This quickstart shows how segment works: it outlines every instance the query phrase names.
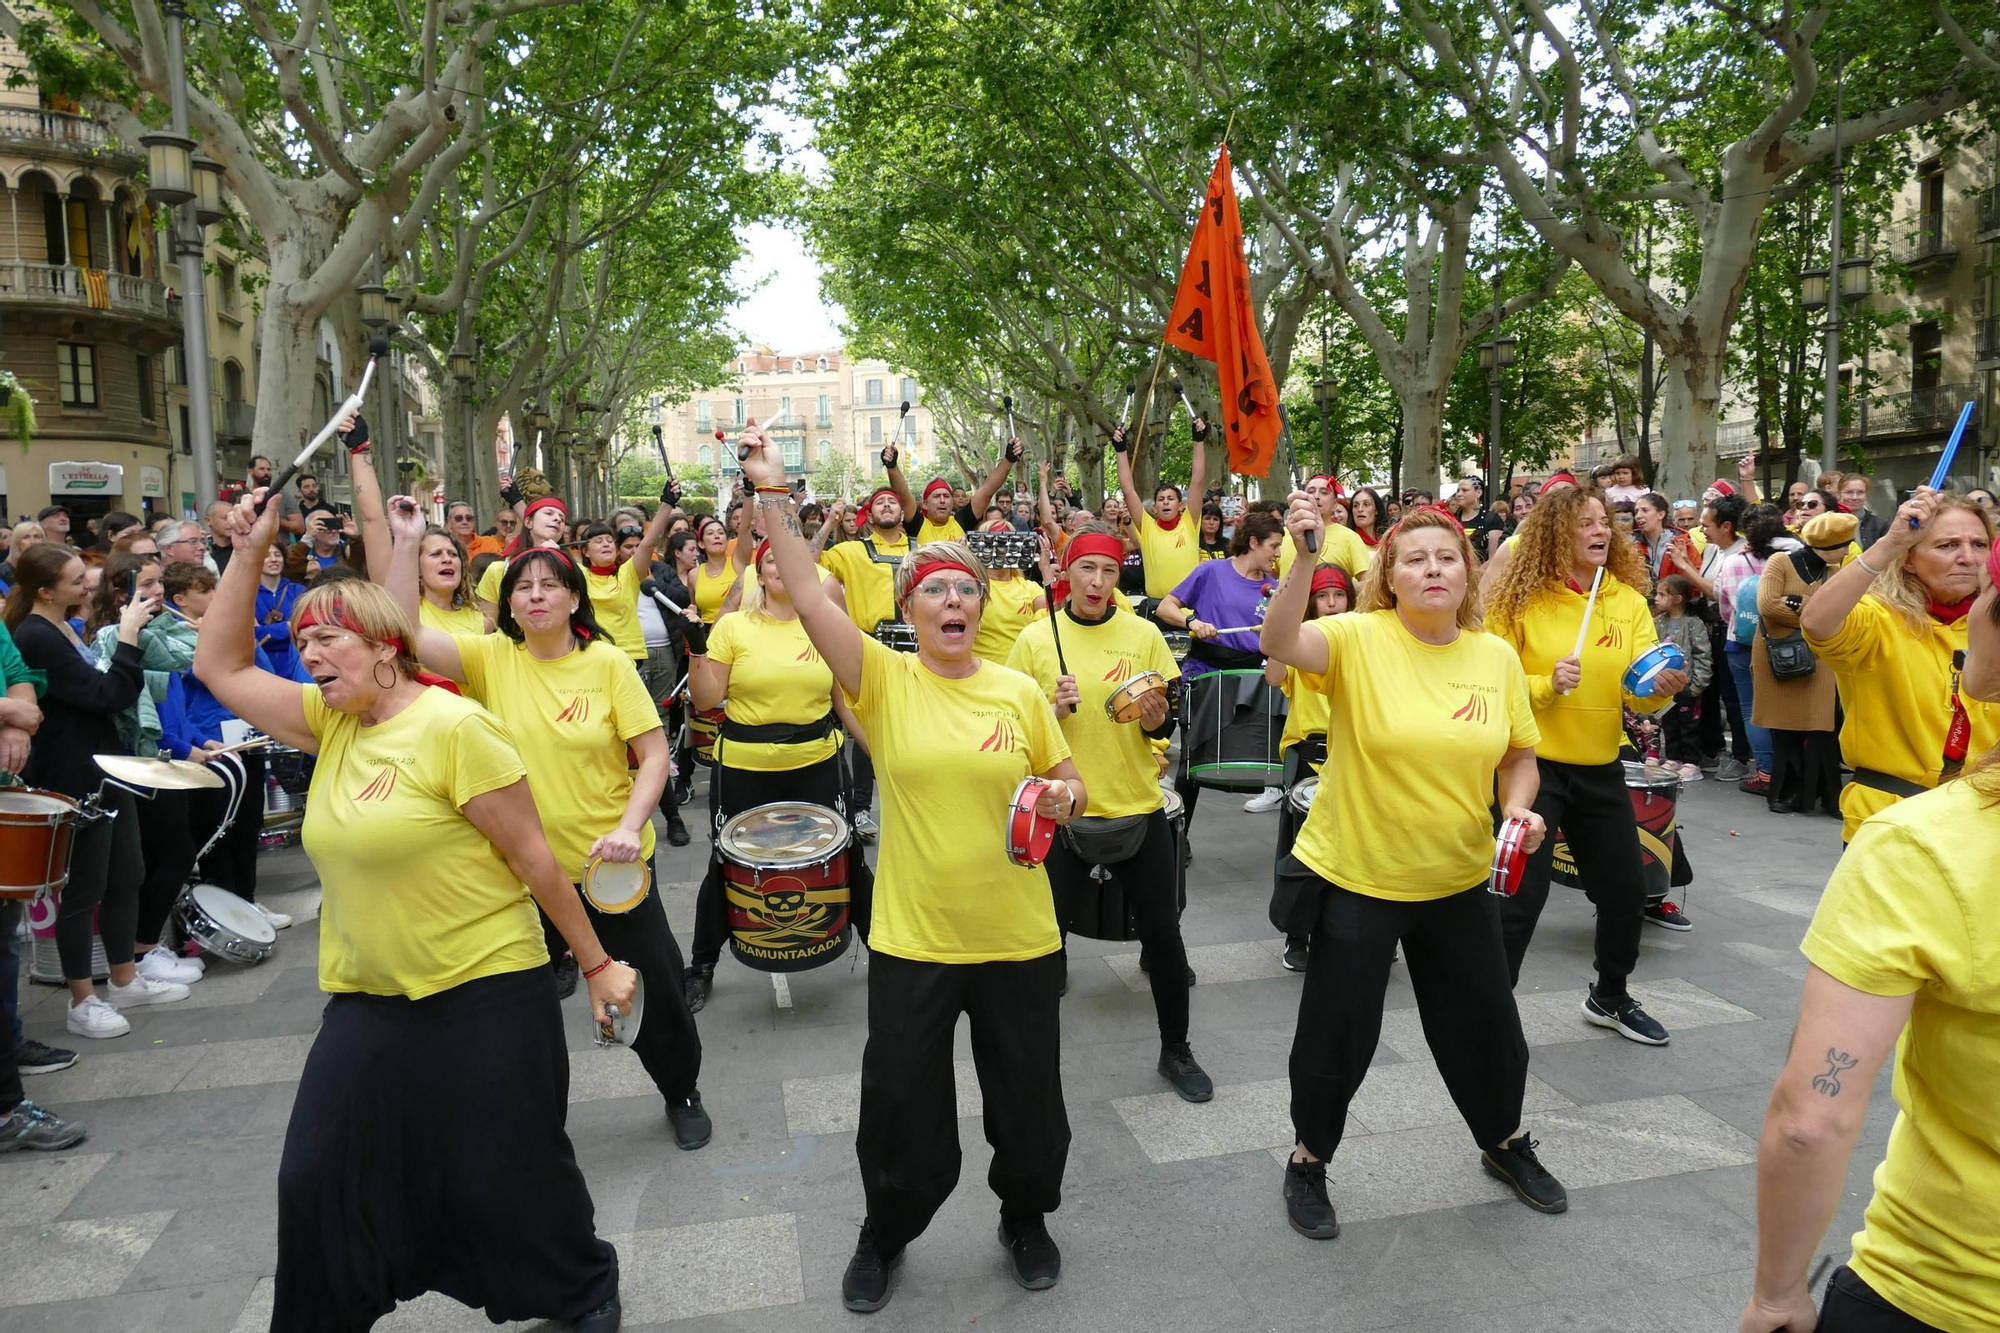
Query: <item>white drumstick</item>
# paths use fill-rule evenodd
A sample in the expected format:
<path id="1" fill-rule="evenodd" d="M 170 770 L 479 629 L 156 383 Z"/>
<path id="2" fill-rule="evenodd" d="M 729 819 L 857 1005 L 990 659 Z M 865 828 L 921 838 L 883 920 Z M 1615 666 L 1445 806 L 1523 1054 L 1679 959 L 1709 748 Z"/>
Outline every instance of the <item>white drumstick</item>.
<path id="1" fill-rule="evenodd" d="M 1594 608 L 1604 571 L 1604 566 L 1599 566 L 1595 571 L 1584 614 L 1573 651 L 1572 656 L 1579 659 L 1587 637 Z M 1568 694 L 1568 690 L 1558 692 Z"/>

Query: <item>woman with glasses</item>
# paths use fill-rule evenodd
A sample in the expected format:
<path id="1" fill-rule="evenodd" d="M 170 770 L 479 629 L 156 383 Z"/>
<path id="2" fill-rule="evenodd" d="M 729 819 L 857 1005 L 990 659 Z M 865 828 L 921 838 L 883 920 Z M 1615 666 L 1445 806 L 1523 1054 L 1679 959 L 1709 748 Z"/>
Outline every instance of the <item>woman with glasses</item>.
<path id="1" fill-rule="evenodd" d="M 988 1181 L 1001 1202 L 1000 1231 L 1017 1282 L 1029 1289 L 1051 1288 L 1060 1276 L 1060 1255 L 1042 1219 L 1058 1206 L 1070 1135 L 1062 1100 L 1059 1045 L 1060 939 L 1048 877 L 1040 865 L 1017 864 L 1008 855 L 1010 809 L 1025 779 L 1044 781 L 1032 802 L 1036 817 L 1062 825 L 1086 809 L 1084 788 L 1046 697 L 1027 676 L 982 660 L 973 652 L 987 588 L 982 565 L 960 542 L 919 545 L 899 564 L 893 586 L 896 604 L 917 635 L 918 652 L 900 654 L 868 636 L 822 590 L 820 573 L 796 520 L 778 447 L 753 427 L 738 445 L 780 576 L 807 633 L 861 724 L 881 787 L 883 814 L 870 935 L 869 1038 L 864 1052 L 857 1151 L 867 1204 L 866 1220 L 843 1280 L 843 1303 L 857 1312 L 879 1310 L 889 1299 L 889 1271 L 954 1190 L 960 1162 L 952 1066 L 953 1034 L 960 1013 L 968 1014 L 993 1159 Z"/>

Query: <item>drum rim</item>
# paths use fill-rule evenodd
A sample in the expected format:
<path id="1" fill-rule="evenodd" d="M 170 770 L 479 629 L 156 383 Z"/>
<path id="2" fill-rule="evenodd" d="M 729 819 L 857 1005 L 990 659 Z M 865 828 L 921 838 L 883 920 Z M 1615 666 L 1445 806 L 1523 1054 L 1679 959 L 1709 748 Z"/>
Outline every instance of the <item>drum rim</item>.
<path id="1" fill-rule="evenodd" d="M 247 943 L 275 945 L 277 931 L 257 911 L 254 903 L 219 885 L 202 880 L 186 885 L 180 897 L 180 903 L 191 903 L 204 919 L 220 930 L 225 931 Z M 245 919 L 245 925 L 253 925 L 271 933 L 266 941 L 261 933 L 244 931 L 215 915 L 202 901 L 201 890 L 208 890 L 224 895 L 247 908 L 250 914 Z"/>
<path id="2" fill-rule="evenodd" d="M 602 912 L 616 915 L 628 912 L 645 899 L 652 886 L 650 869 L 644 859 L 633 862 L 610 862 L 601 857 L 593 857 L 585 863 L 581 883 L 581 891 L 586 901 Z M 592 877 L 606 867 L 616 874 L 625 866 L 631 866 L 638 874 L 638 890 L 628 898 L 618 899 L 616 905 L 608 904 L 591 891 Z"/>
<path id="3" fill-rule="evenodd" d="M 52 790 L 22 786 L 0 788 L 0 806 L 10 798 L 30 801 L 46 801 L 53 804 L 54 809 L 10 811 L 0 807 L 0 822 L 28 826 L 38 822 L 59 825 L 76 816 L 80 809 L 80 802 L 61 793 Z M 40 820 L 20 817 L 34 814 L 57 816 Z"/>
<path id="4" fill-rule="evenodd" d="M 1321 780 L 1320 775 L 1312 775 L 1295 781 L 1286 792 L 1286 800 L 1294 809 L 1306 814 L 1306 810 L 1299 810 L 1299 795 L 1310 789 L 1315 795 Z M 1307 805 L 1310 806 L 1310 798 L 1307 798 Z"/>
<path id="5" fill-rule="evenodd" d="M 724 858 L 746 868 L 757 870 L 786 870 L 821 865 L 846 852 L 853 840 L 852 829 L 835 808 L 802 801 L 770 802 L 745 810 L 725 821 L 715 838 L 715 847 Z M 779 808 L 808 810 L 824 813 L 838 839 L 828 847 L 805 856 L 789 856 L 785 859 L 752 859 L 733 848 L 730 839 L 731 832 L 744 820 L 753 815 Z"/>

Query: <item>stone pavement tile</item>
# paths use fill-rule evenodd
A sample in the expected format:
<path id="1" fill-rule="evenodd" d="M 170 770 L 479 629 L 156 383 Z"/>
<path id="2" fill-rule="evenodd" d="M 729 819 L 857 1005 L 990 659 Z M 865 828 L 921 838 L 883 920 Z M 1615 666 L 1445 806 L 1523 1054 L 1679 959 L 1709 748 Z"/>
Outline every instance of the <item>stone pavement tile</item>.
<path id="1" fill-rule="evenodd" d="M 1736 1054 L 1729 1049 L 1700 1040 L 1705 1034 L 1693 1029 L 1679 1029 L 1666 1047 L 1649 1047 L 1621 1039 L 1575 1042 L 1533 1048 L 1529 1067 L 1533 1073 L 1579 1104 L 1627 1101 L 1634 1098 L 1751 1082 L 1774 1075 L 1776 1068 L 1763 1058 Z"/>
<path id="2" fill-rule="evenodd" d="M 1706 1195 L 1684 1180 L 1666 1179 L 1610 1184 L 1573 1193 L 1570 1212 L 1557 1218 L 1538 1218 L 1513 1200 L 1472 1211 L 1473 1221 L 1489 1229 L 1492 1244 L 1538 1288 L 1551 1298 L 1580 1297 L 1616 1286 L 1621 1278 L 1641 1271 L 1653 1284 L 1740 1268 L 1755 1252 L 1755 1224 L 1715 1205 Z"/>
<path id="3" fill-rule="evenodd" d="M 50 1099 L 54 1110 L 83 1120 L 90 1134 L 85 1143 L 90 1151 L 120 1153 L 156 1147 L 177 1149 L 190 1145 L 232 1141 L 238 1137 L 281 1134 L 287 1125 L 296 1085 L 272 1084 L 155 1096 L 117 1097 L 71 1104 Z M 40 1096 L 39 1085 L 57 1076 L 42 1076 L 28 1086 Z"/>
<path id="4" fill-rule="evenodd" d="M 1289 976 L 1281 964 L 1282 945 L 1276 953 L 1259 942 L 1194 945 L 1187 948 L 1189 964 L 1196 970 L 1198 986 Z M 1135 992 L 1150 992 L 1150 977 L 1139 969 L 1139 951 L 1106 955 L 1105 960 L 1127 988 Z"/>
<path id="5" fill-rule="evenodd" d="M 275 1178 L 277 1157 L 272 1156 L 267 1170 L 268 1190 L 260 1197 L 245 1193 L 229 1204 L 209 1204 L 204 1198 L 199 1206 L 181 1209 L 130 1273 L 120 1289 L 134 1291 L 212 1281 L 255 1278 L 275 1272 L 277 1217 Z M 198 1173 L 185 1187 L 192 1198 L 200 1199 Z"/>
<path id="6" fill-rule="evenodd" d="M 61 1153 L 15 1152 L 0 1170 L 0 1220 L 16 1225 L 54 1221 L 112 1158 L 114 1154 L 71 1149 Z"/>
<path id="7" fill-rule="evenodd" d="M 182 1011 L 251 1003 L 259 1000 L 287 973 L 267 963 L 253 966 L 225 962 L 210 958 L 205 976 L 190 988 L 190 994 L 186 1000 L 177 1002 L 175 1007 Z M 314 973 L 307 971 L 303 975 L 313 977 Z"/>
<path id="8" fill-rule="evenodd" d="M 274 1135 L 253 1138 L 233 1134 L 218 1126 L 209 1142 L 176 1144 L 160 1149 L 120 1153 L 110 1168 L 97 1175 L 64 1210 L 67 1219 L 82 1220 L 180 1208 L 193 1203 L 212 1208 L 238 1204 L 257 1212 L 275 1206 L 277 1173 L 282 1152 L 282 1138 Z"/>
<path id="9" fill-rule="evenodd" d="M 782 1087 L 789 1134 L 823 1134 L 852 1132 L 858 1127 L 861 1075 L 858 1070 L 850 1074 L 784 1080 Z M 961 1057 L 953 1063 L 958 1118 L 975 1118 L 983 1115 L 983 1102 L 973 1061 Z"/>
<path id="10" fill-rule="evenodd" d="M 149 1096 L 173 1090 L 203 1056 L 199 1048 L 181 1046 L 160 1048 L 127 1045 L 119 1050 L 120 1044 L 133 1041 L 131 1037 L 104 1041 L 76 1039 L 81 1049 L 79 1062 L 65 1071 L 34 1077 L 28 1089 L 36 1101 L 66 1114 L 65 1108 L 100 1099 Z"/>
<path id="11" fill-rule="evenodd" d="M 229 1333 L 268 1333 L 274 1308 L 274 1277 L 265 1276 L 256 1280 L 230 1328 Z"/>
<path id="12" fill-rule="evenodd" d="M 1818 890 L 1790 887 L 1760 890 L 1736 895 L 1738 901 L 1751 903 L 1809 921 L 1817 910 L 1820 894 Z"/>
<path id="13" fill-rule="evenodd" d="M 1691 1028 L 1754 1021 L 1758 1016 L 1693 983 L 1676 977 L 1629 983 L 1632 992 L 1653 1016 L 1673 1032 Z M 1539 1047 L 1616 1037 L 1611 1030 L 1590 1025 L 1581 1017 L 1581 1006 L 1589 991 L 1585 988 L 1571 990 L 1517 993 L 1516 1001 L 1529 1047 Z M 1417 1060 L 1430 1058 L 1417 1009 L 1391 1009 L 1384 1013 L 1382 1040 L 1406 1059 Z"/>
<path id="14" fill-rule="evenodd" d="M 1349 1105 L 1349 1116 L 1368 1133 L 1385 1133 L 1431 1125 L 1460 1124 L 1460 1116 L 1435 1065 L 1414 1061 L 1371 1069 Z M 1523 1110 L 1529 1112 L 1572 1107 L 1574 1103 L 1530 1073 L 1527 1079 Z"/>
<path id="15" fill-rule="evenodd" d="M 169 1224 L 172 1212 L 158 1212 L 107 1219 L 0 1226 L 0 1308 L 109 1295 L 117 1292 Z"/>
<path id="16" fill-rule="evenodd" d="M 1550 1333 L 1554 1330 L 1587 1330 L 1591 1333 L 1716 1333 L 1724 1327 L 1709 1299 L 1679 1283 L 1659 1283 L 1640 1286 L 1609 1288 L 1507 1308 L 1483 1310 L 1476 1321 L 1481 1333 Z M 1420 1322 L 1393 1326 L 1398 1330 L 1435 1329 L 1435 1324 Z M 1734 1327 L 1733 1316 L 1727 1326 Z"/>
<path id="17" fill-rule="evenodd" d="M 645 1231 L 617 1240 L 621 1269 L 621 1297 L 627 1319 L 637 1325 L 792 1304 L 804 1299 L 797 1216 L 787 1213 Z"/>
<path id="18" fill-rule="evenodd" d="M 1288 1078 L 1217 1087 L 1211 1103 L 1189 1104 L 1172 1091 L 1115 1099 L 1113 1108 L 1153 1164 L 1229 1155 L 1289 1145 L 1295 1140 L 1290 1113 L 1290 1084 Z M 1350 1118 L 1348 1134 L 1367 1133 Z"/>
<path id="19" fill-rule="evenodd" d="M 123 1333 L 129 1330 L 169 1330 L 173 1333 L 231 1333 L 253 1285 L 248 1279 L 93 1297 L 11 1309 L 3 1322 L 9 1333 Z M 250 1333 L 268 1333 L 268 1307 L 263 1321 Z"/>
<path id="20" fill-rule="evenodd" d="M 1781 949 L 1748 941 L 1724 941 L 1724 948 L 1739 958 L 1771 969 L 1795 981 L 1804 981 L 1810 966 L 1804 955 L 1795 948 Z"/>
<path id="21" fill-rule="evenodd" d="M 176 1091 L 185 1091 L 269 1083 L 296 1082 L 300 1077 L 315 1034 L 297 1035 L 218 1043 L 204 1048 L 200 1059 L 178 1085 Z"/>
<path id="22" fill-rule="evenodd" d="M 570 1104 L 626 1098 L 659 1097 L 657 1087 L 636 1055 L 623 1048 L 592 1048 L 570 1051 L 570 1074 L 568 1100 Z"/>

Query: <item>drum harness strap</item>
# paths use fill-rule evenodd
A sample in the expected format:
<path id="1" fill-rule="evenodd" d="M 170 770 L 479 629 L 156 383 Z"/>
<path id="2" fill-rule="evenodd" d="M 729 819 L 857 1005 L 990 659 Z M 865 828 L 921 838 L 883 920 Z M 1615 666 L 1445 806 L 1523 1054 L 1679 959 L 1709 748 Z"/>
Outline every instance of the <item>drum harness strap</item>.
<path id="1" fill-rule="evenodd" d="M 813 722 L 801 724 L 784 723 L 748 724 L 735 721 L 726 717 L 720 725 L 719 734 L 723 739 L 744 743 L 798 745 L 820 740 L 833 733 L 838 725 L 836 716 L 831 710 Z"/>
<path id="2" fill-rule="evenodd" d="M 1217 670 L 1260 670 L 1264 664 L 1264 659 L 1258 654 L 1234 649 L 1205 640 L 1195 639 L 1190 645 L 1189 656 Z"/>
<path id="3" fill-rule="evenodd" d="M 1856 784 L 1903 798 L 1910 798 L 1923 795 L 1928 789 L 1914 782 L 1875 770 L 1867 768 L 1856 768 L 1853 773 L 1853 780 Z"/>

